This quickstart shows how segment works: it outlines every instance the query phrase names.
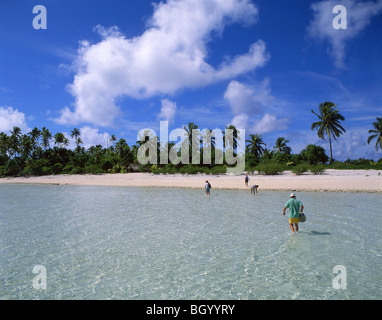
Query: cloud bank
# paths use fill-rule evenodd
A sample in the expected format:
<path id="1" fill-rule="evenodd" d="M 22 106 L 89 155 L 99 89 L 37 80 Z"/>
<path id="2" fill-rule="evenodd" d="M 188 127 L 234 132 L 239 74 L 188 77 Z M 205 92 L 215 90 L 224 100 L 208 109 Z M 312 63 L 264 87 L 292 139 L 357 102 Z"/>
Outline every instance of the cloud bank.
<path id="1" fill-rule="evenodd" d="M 258 9 L 248 0 L 169 0 L 154 6 L 154 12 L 143 35 L 128 39 L 115 27 L 106 29 L 98 25 L 95 29 L 103 39 L 99 42 L 94 44 L 83 41 L 80 46 L 76 63 L 77 69 L 73 82 L 68 87 L 75 100 L 73 110 L 67 107 L 61 110 L 61 114 L 55 121 L 60 124 L 74 124 L 85 122 L 101 126 L 111 126 L 115 118 L 121 115 L 121 111 L 115 102 L 118 97 L 127 96 L 137 99 L 147 98 L 157 95 L 171 95 L 182 89 L 208 86 L 219 81 L 230 79 L 263 66 L 268 59 L 264 42 L 260 40 L 251 44 L 247 53 L 225 59 L 217 67 L 207 63 L 208 53 L 207 46 L 213 37 L 221 35 L 225 27 L 235 23 L 249 25 L 255 23 L 258 17 Z"/>
<path id="2" fill-rule="evenodd" d="M 231 111 L 234 117 L 231 122 L 235 127 L 245 129 L 250 133 L 258 133 L 262 134 L 279 130 L 283 130 L 287 128 L 288 118 L 278 118 L 273 114 L 270 113 L 274 107 L 276 99 L 272 96 L 269 84 L 269 80 L 267 79 L 258 84 L 254 85 L 243 84 L 233 79 L 227 87 L 224 96 L 231 108 Z"/>

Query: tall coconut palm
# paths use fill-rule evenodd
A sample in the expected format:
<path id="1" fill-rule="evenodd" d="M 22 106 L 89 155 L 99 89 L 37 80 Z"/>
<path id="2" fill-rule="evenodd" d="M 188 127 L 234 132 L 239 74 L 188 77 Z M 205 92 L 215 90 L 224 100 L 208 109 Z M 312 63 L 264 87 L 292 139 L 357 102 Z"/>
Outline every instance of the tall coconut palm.
<path id="1" fill-rule="evenodd" d="M 18 127 L 13 127 L 13 130 L 9 133 L 11 133 L 9 141 L 10 151 L 12 152 L 12 156 L 14 156 L 19 153 L 20 149 L 21 131 L 22 130 Z"/>
<path id="2" fill-rule="evenodd" d="M 287 140 L 283 137 L 278 137 L 273 148 L 275 151 L 286 154 L 290 154 L 291 152 L 291 148 L 286 144 L 290 141 L 288 140 Z"/>
<path id="3" fill-rule="evenodd" d="M 117 137 L 113 134 L 112 134 L 109 140 L 110 143 L 111 141 L 111 145 L 110 148 L 112 149 L 114 147 L 114 143 L 117 141 Z"/>
<path id="4" fill-rule="evenodd" d="M 52 137 L 50 130 L 45 127 L 43 127 L 41 131 L 42 140 L 42 144 L 45 150 L 50 147 L 50 141 Z"/>
<path id="5" fill-rule="evenodd" d="M 377 117 L 375 122 L 373 122 L 374 129 L 368 131 L 370 132 L 367 133 L 372 134 L 372 135 L 368 137 L 367 143 L 370 144 L 370 142 L 374 139 L 376 139 L 375 149 L 378 151 L 378 149 L 381 149 L 382 151 L 382 117 Z"/>
<path id="6" fill-rule="evenodd" d="M 239 140 L 240 142 L 240 137 L 238 135 L 238 129 L 233 125 L 228 125 L 230 126 L 226 127 L 226 130 L 233 130 L 233 139 L 232 146 L 228 146 L 228 147 L 232 147 L 234 150 L 237 149 L 237 144 Z M 226 131 L 224 131 L 223 134 L 223 144 L 225 147 L 225 141 Z"/>
<path id="7" fill-rule="evenodd" d="M 63 145 L 67 145 L 68 144 L 68 140 L 63 133 L 59 132 L 54 135 L 54 144 L 58 145 L 60 149 Z"/>
<path id="8" fill-rule="evenodd" d="M 182 128 L 186 131 L 185 136 L 188 138 L 190 150 L 191 150 L 193 142 L 194 141 L 197 143 L 200 138 L 200 134 L 193 134 L 193 130 L 195 130 L 199 128 L 200 127 L 192 122 L 190 122 L 187 127 L 185 126 Z"/>
<path id="9" fill-rule="evenodd" d="M 246 147 L 247 152 L 254 155 L 257 158 L 263 154 L 264 150 L 263 145 L 266 146 L 262 139 L 262 135 L 254 134 L 250 134 L 249 137 L 250 139 L 245 141 L 249 143 Z"/>
<path id="10" fill-rule="evenodd" d="M 6 133 L 2 132 L 0 132 L 0 149 L 1 155 L 3 155 L 7 156 L 9 151 L 9 142 L 10 138 Z"/>
<path id="11" fill-rule="evenodd" d="M 25 159 L 30 156 L 30 155 L 34 148 L 34 142 L 31 136 L 27 134 L 23 134 L 20 138 L 20 153 L 24 159 Z"/>
<path id="12" fill-rule="evenodd" d="M 39 140 L 39 139 L 41 135 L 41 131 L 36 127 L 34 127 L 31 132 L 30 131 L 28 135 L 30 136 L 30 137 L 32 145 L 33 148 L 37 147 Z"/>
<path id="13" fill-rule="evenodd" d="M 80 146 L 80 144 L 82 144 L 83 143 L 81 138 L 80 137 L 81 134 L 79 129 L 75 128 L 71 131 L 70 137 L 75 139 L 76 146 L 77 146 L 76 150 L 79 150 Z"/>
<path id="14" fill-rule="evenodd" d="M 347 131 L 341 126 L 340 121 L 344 121 L 345 119 L 339 112 L 336 106 L 333 102 L 326 101 L 328 102 L 320 103 L 319 108 L 319 113 L 317 113 L 312 110 L 310 111 L 318 117 L 319 121 L 313 122 L 311 128 L 313 130 L 317 130 L 317 134 L 319 138 L 325 140 L 325 136 L 327 135 L 329 139 L 330 153 L 330 162 L 334 161 L 333 160 L 332 155 L 332 137 L 335 141 L 337 137 Z"/>

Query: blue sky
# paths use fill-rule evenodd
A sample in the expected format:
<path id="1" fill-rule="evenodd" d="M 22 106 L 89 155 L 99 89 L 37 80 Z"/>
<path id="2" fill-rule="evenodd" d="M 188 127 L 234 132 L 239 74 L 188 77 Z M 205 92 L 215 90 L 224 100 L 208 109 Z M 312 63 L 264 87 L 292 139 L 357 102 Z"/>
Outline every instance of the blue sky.
<path id="1" fill-rule="evenodd" d="M 202 129 L 223 129 L 230 124 L 246 129 L 246 134 L 260 133 L 270 150 L 278 137 L 288 138 L 293 153 L 297 153 L 311 143 L 323 146 L 329 155 L 328 142 L 320 140 L 310 126 L 316 119 L 310 109 L 317 111 L 319 103 L 332 100 L 345 118 L 343 125 L 347 131 L 333 145 L 333 157 L 339 160 L 364 157 L 377 160 L 382 157 L 382 153 L 366 142 L 373 121 L 382 115 L 382 37 L 382 0 L 365 1 L 347 0 L 338 1 L 276 0 L 217 0 L 137 1 L 53 0 L 47 1 L 21 0 L 1 0 L 0 5 L 0 130 L 9 133 L 13 126 L 20 126 L 25 133 L 34 127 L 48 127 L 53 133 L 63 132 L 69 135 L 72 128 L 79 128 L 86 147 L 97 144 L 106 145 L 111 134 L 124 139 L 131 145 L 136 142 L 139 129 L 151 128 L 159 134 L 160 120 L 169 120 L 169 130 L 180 128 L 192 121 Z M 336 15 L 331 11 L 338 3 L 346 8 L 348 29 L 334 29 L 332 23 Z M 33 29 L 32 21 L 38 15 L 31 12 L 37 4 L 45 6 L 47 13 L 47 29 Z"/>

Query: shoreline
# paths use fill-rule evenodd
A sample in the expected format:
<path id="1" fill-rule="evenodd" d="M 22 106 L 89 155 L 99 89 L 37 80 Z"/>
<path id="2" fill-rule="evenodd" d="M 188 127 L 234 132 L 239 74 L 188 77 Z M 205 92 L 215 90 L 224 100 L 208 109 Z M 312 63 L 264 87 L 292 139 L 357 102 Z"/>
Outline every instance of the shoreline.
<path id="1" fill-rule="evenodd" d="M 103 186 L 150 187 L 185 188 L 193 188 L 204 189 L 204 184 L 207 179 L 212 185 L 212 191 L 216 189 L 241 190 L 250 190 L 244 183 L 245 174 L 237 175 L 231 175 L 227 174 L 219 175 L 213 175 L 197 174 L 193 175 L 173 174 L 163 174 L 155 175 L 151 173 L 132 173 L 120 174 L 80 175 L 61 175 L 0 178 L 0 184 L 43 184 L 50 185 Z M 249 186 L 255 184 L 259 185 L 259 191 L 298 191 L 337 192 L 357 192 L 382 193 L 382 170 L 343 170 L 327 169 L 324 174 L 316 175 L 306 173 L 302 175 L 295 175 L 288 170 L 279 175 L 267 175 L 249 174 Z"/>

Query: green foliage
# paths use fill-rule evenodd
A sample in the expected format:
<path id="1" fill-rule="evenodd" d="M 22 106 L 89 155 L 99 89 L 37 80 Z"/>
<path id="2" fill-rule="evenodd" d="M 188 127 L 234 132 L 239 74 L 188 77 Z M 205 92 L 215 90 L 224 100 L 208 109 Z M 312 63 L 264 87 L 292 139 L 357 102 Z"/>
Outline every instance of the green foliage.
<path id="1" fill-rule="evenodd" d="M 323 164 L 327 163 L 329 159 L 327 155 L 325 154 L 325 150 L 320 146 L 315 146 L 317 145 L 309 144 L 305 149 L 301 151 L 300 156 L 303 161 L 308 163 L 311 165 L 319 164 L 319 163 Z"/>
<path id="2" fill-rule="evenodd" d="M 273 160 L 280 163 L 286 163 L 290 162 L 292 157 L 291 156 L 290 154 L 286 153 L 285 153 L 278 152 L 273 155 L 272 160 Z"/>
<path id="3" fill-rule="evenodd" d="M 106 171 L 109 173 L 114 173 L 112 174 L 119 173 L 124 173 L 121 171 L 125 168 L 122 166 L 123 165 L 117 164 L 115 165 L 111 168 Z"/>
<path id="4" fill-rule="evenodd" d="M 358 170 L 356 169 L 369 170 L 373 169 L 376 170 L 381 170 L 382 168 L 382 163 L 381 161 L 375 162 L 372 160 L 360 158 L 361 159 L 355 160 L 349 160 L 349 159 L 344 162 L 336 161 L 329 166 L 329 168 L 333 169 L 337 169 L 342 170 L 340 169 Z"/>
<path id="5" fill-rule="evenodd" d="M 209 173 L 213 175 L 218 175 L 227 173 L 227 166 L 225 165 L 221 165 L 219 166 L 215 166 L 209 169 Z"/>
<path id="6" fill-rule="evenodd" d="M 71 172 L 71 174 L 84 174 L 85 172 L 83 168 L 79 167 L 74 167 Z"/>
<path id="7" fill-rule="evenodd" d="M 54 175 L 55 174 L 59 174 L 61 173 L 63 168 L 63 164 L 59 163 L 55 163 L 52 167 L 51 169 Z"/>
<path id="8" fill-rule="evenodd" d="M 175 174 L 177 171 L 176 166 L 174 164 L 170 163 L 168 164 L 167 164 L 163 167 L 162 172 L 164 173 L 171 174 Z"/>
<path id="9" fill-rule="evenodd" d="M 100 174 L 104 172 L 100 166 L 93 164 L 91 165 L 86 166 L 85 171 L 86 174 Z"/>
<path id="10" fill-rule="evenodd" d="M 261 162 L 256 166 L 256 170 L 257 170 L 259 174 L 268 175 L 276 175 L 281 174 L 283 173 L 285 169 L 284 165 L 281 164 L 276 162 L 270 161 L 268 162 Z"/>
<path id="11" fill-rule="evenodd" d="M 301 175 L 309 170 L 309 164 L 305 163 L 300 163 L 302 164 L 299 164 L 291 168 L 291 170 L 294 174 L 299 175 Z"/>
<path id="12" fill-rule="evenodd" d="M 0 131 L 0 177 L 24 175 L 79 174 L 122 173 L 127 173 L 127 168 L 133 163 L 138 164 L 137 155 L 140 144 L 129 146 L 125 139 L 118 139 L 113 135 L 108 148 L 99 145 L 86 148 L 82 147 L 81 132 L 77 129 L 71 130 L 71 135 L 75 140 L 76 146 L 74 150 L 67 149 L 68 141 L 67 137 L 62 133 L 53 134 L 45 127 L 40 130 L 35 128 L 27 134 L 22 134 L 21 129 L 14 127 L 10 135 Z M 327 169 L 369 169 L 382 170 L 382 158 L 377 162 L 370 159 L 361 158 L 356 160 L 334 161 L 330 164 L 326 164 L 329 159 L 322 147 L 310 144 L 298 154 L 291 154 L 291 148 L 286 144 L 290 141 L 282 137 L 277 138 L 275 145 L 272 150 L 267 148 L 261 135 L 255 134 L 249 134 L 250 140 L 246 140 L 245 171 L 253 173 L 257 171 L 261 174 L 269 175 L 280 174 L 286 170 L 290 170 L 296 174 L 301 174 L 310 170 L 312 174 L 322 174 Z M 227 165 L 215 165 L 215 140 L 211 139 L 211 165 L 155 164 L 140 165 L 138 171 L 143 172 L 151 172 L 155 174 L 199 174 L 225 174 L 227 170 Z M 192 130 L 199 127 L 191 122 L 185 129 L 188 133 L 188 144 L 192 143 L 198 136 L 192 136 Z M 325 136 L 325 119 L 320 118 L 313 129 L 318 129 L 321 137 Z M 322 106 L 322 114 L 327 112 L 341 120 L 333 106 Z M 335 127 L 331 127 L 334 139 L 341 133 L 341 127 L 334 123 Z M 226 128 L 234 131 L 233 148 L 237 145 L 239 138 L 235 133 L 235 127 Z M 371 135 L 368 141 L 375 139 Z M 169 147 L 173 146 L 174 142 L 170 142 Z M 225 164 L 225 156 L 223 152 L 223 161 Z M 321 113 L 316 115 L 321 118 Z M 157 150 L 161 148 L 160 143 Z"/>
<path id="13" fill-rule="evenodd" d="M 323 165 L 313 165 L 315 166 L 310 166 L 309 169 L 314 175 L 323 174 L 325 171 L 325 166 Z"/>
<path id="14" fill-rule="evenodd" d="M 73 164 L 67 164 L 67 165 L 63 167 L 62 172 L 64 174 L 70 174 L 72 171 L 74 167 Z"/>
<path id="15" fill-rule="evenodd" d="M 158 169 L 157 164 L 156 166 L 155 164 L 151 166 L 150 171 L 155 174 L 159 174 L 160 173 L 160 169 Z"/>

